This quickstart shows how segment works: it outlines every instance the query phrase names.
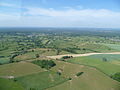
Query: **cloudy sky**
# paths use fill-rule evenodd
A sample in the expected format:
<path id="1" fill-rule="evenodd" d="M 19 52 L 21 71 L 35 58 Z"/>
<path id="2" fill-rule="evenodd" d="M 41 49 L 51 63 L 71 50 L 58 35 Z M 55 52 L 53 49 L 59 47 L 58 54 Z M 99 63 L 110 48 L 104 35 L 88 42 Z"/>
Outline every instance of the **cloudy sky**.
<path id="1" fill-rule="evenodd" d="M 118 0 L 0 0 L 0 27 L 88 27 L 107 28 L 120 28 L 120 1 Z"/>

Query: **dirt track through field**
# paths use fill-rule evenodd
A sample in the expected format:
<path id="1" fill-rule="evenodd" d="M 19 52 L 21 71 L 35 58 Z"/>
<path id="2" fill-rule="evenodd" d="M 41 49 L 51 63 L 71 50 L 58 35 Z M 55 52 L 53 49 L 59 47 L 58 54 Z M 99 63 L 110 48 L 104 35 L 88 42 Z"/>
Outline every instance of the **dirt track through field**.
<path id="1" fill-rule="evenodd" d="M 112 52 L 110 53 L 92 53 L 80 54 L 69 54 L 61 55 L 51 56 L 47 56 L 48 58 L 55 59 L 59 59 L 63 57 L 64 56 L 70 56 L 74 57 L 87 56 L 95 55 L 100 54 L 120 54 L 120 52 Z"/>

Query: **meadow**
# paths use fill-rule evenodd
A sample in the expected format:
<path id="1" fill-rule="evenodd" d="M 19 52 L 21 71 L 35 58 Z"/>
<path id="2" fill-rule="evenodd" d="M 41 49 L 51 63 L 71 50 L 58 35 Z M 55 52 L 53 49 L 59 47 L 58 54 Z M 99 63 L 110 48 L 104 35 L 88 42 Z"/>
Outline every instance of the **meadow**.
<path id="1" fill-rule="evenodd" d="M 73 63 L 86 65 L 97 68 L 98 69 L 108 75 L 111 75 L 115 73 L 120 71 L 120 55 L 110 55 L 112 54 L 105 55 L 101 54 L 99 55 L 95 55 L 79 57 L 67 60 L 68 62 Z M 106 61 L 104 61 L 105 58 Z"/>

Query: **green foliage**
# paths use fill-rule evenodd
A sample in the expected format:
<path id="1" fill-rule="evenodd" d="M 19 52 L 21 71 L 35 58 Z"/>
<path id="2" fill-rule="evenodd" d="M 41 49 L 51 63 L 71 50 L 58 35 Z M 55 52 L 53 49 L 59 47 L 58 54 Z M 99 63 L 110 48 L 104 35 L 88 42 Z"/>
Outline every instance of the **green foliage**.
<path id="1" fill-rule="evenodd" d="M 72 53 L 77 54 L 77 53 L 74 48 L 65 48 L 62 50 Z M 78 48 L 78 50 L 79 50 L 79 49 Z"/>
<path id="2" fill-rule="evenodd" d="M 55 72 L 59 75 L 63 74 L 60 72 L 59 72 Z"/>
<path id="3" fill-rule="evenodd" d="M 113 78 L 115 80 L 119 81 L 120 83 L 120 72 L 116 73 L 110 77 Z"/>
<path id="4" fill-rule="evenodd" d="M 71 76 L 70 78 L 69 76 L 68 80 L 72 80 Z"/>
<path id="5" fill-rule="evenodd" d="M 120 66 L 119 65 L 120 59 L 120 55 L 118 54 L 119 55 L 109 54 L 103 55 L 105 54 L 100 54 L 98 55 L 94 55 L 88 56 L 78 57 L 67 60 L 67 62 L 79 64 L 81 64 L 92 67 L 96 68 L 108 75 L 111 75 L 112 74 L 120 71 Z M 107 62 L 103 62 L 103 58 L 107 58 Z"/>
<path id="6" fill-rule="evenodd" d="M 103 57 L 105 58 L 101 59 L 105 62 L 109 61 L 106 59 L 108 58 Z"/>
<path id="7" fill-rule="evenodd" d="M 44 68 L 48 70 L 55 66 L 56 66 L 55 62 L 51 60 L 38 60 L 31 62 L 38 65 L 42 68 Z"/>
<path id="8" fill-rule="evenodd" d="M 75 75 L 78 76 L 79 76 L 83 74 L 85 72 L 80 72 Z"/>
<path id="9" fill-rule="evenodd" d="M 37 57 L 35 58 L 39 58 L 40 57 L 39 54 L 34 55 Z"/>
<path id="10" fill-rule="evenodd" d="M 63 56 L 62 59 L 66 59 L 73 58 L 73 56 Z"/>

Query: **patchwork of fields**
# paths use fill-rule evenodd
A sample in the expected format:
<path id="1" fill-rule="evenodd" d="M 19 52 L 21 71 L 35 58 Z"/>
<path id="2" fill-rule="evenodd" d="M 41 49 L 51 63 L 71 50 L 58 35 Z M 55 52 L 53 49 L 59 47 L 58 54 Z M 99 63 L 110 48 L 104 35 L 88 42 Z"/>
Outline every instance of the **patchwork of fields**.
<path id="1" fill-rule="evenodd" d="M 119 82 L 111 77 L 113 75 L 120 72 L 120 42 L 111 40 L 111 38 L 117 40 L 115 39 L 119 37 L 113 37 L 112 33 L 109 35 L 104 32 L 101 34 L 97 32 L 93 34 L 89 30 L 86 35 L 83 31 L 75 33 L 71 32 L 46 32 L 42 31 L 44 32 L 28 32 L 0 33 L 0 90 L 120 90 L 120 82 Z M 65 56 L 69 57 L 67 59 L 63 58 Z M 35 61 L 37 63 L 32 63 Z"/>

